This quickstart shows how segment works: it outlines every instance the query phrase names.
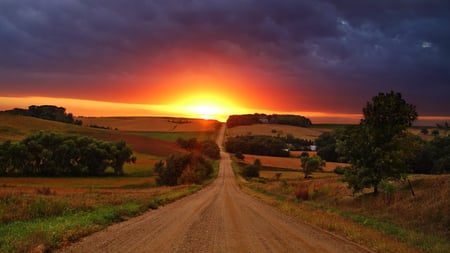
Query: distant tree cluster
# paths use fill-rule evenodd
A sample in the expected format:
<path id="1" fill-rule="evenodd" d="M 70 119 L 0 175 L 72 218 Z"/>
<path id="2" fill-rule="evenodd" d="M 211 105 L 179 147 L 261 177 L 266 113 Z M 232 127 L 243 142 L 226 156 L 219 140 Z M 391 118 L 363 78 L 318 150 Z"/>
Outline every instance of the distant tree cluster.
<path id="1" fill-rule="evenodd" d="M 444 122 L 444 124 L 440 125 L 442 124 L 436 124 L 436 127 L 439 129 L 446 130 L 450 130 L 450 126 L 448 122 Z"/>
<path id="2" fill-rule="evenodd" d="M 290 153 L 288 149 L 288 145 L 281 139 L 277 137 L 270 136 L 254 135 L 247 135 L 245 136 L 241 136 L 229 137 L 225 143 L 225 148 L 227 152 L 234 153 L 241 153 L 260 155 L 274 156 L 285 157 L 289 157 Z"/>
<path id="3" fill-rule="evenodd" d="M 113 143 L 102 141 L 87 137 L 77 136 L 69 136 L 53 133 L 47 133 L 41 132 L 29 136 L 17 143 L 7 141 L 0 145 L 0 176 L 47 176 L 51 177 L 58 176 L 103 176 L 107 175 L 106 170 L 111 167 L 116 175 L 123 175 L 123 167 L 124 163 L 136 162 L 131 149 L 124 141 Z"/>
<path id="4" fill-rule="evenodd" d="M 414 143 L 409 147 L 414 149 L 415 153 L 414 159 L 412 159 L 410 167 L 412 172 L 416 173 L 433 174 L 450 173 L 450 135 L 445 137 L 436 137 L 432 140 L 428 142 L 424 140 L 417 137 L 413 139 Z"/>
<path id="5" fill-rule="evenodd" d="M 296 138 L 291 134 L 287 134 L 286 137 L 279 137 L 281 140 L 288 144 L 290 150 L 304 150 L 302 151 L 310 150 L 310 146 L 314 144 L 314 142 L 313 141 L 301 138 Z"/>
<path id="6" fill-rule="evenodd" d="M 210 162 L 200 155 L 193 153 L 187 154 L 174 154 L 168 157 L 165 162 L 161 161 L 155 164 L 154 171 L 158 173 L 157 182 L 160 185 L 167 185 L 172 186 L 180 184 L 188 184 L 192 183 L 199 184 L 203 183 L 205 180 L 211 177 L 213 171 L 213 167 Z"/>
<path id="7" fill-rule="evenodd" d="M 215 160 L 220 159 L 220 149 L 216 142 L 209 140 L 203 141 L 199 141 L 195 138 L 192 138 L 187 140 L 182 138 L 178 138 L 176 142 L 182 148 L 191 151 L 195 151 L 200 153 L 210 158 Z"/>
<path id="8" fill-rule="evenodd" d="M 297 115 L 281 115 L 275 114 L 271 115 L 261 114 L 254 113 L 256 114 L 233 115 L 229 116 L 226 123 L 228 128 L 231 128 L 236 126 L 245 125 L 259 124 L 263 123 L 278 124 L 289 125 L 303 127 L 308 127 L 312 125 L 311 120 L 303 116 Z"/>
<path id="9" fill-rule="evenodd" d="M 75 120 L 72 113 L 66 113 L 66 109 L 62 107 L 58 107 L 53 105 L 44 105 L 40 106 L 32 105 L 27 109 L 23 109 L 17 108 L 10 110 L 4 112 L 15 115 L 29 116 L 48 120 L 55 121 L 72 124 L 82 125 L 82 120 Z"/>

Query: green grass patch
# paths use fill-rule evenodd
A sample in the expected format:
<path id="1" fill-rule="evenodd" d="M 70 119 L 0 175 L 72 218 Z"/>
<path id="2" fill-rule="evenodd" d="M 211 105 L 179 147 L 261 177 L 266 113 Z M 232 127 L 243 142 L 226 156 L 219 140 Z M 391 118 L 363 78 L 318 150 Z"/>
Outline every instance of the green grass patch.
<path id="1" fill-rule="evenodd" d="M 124 217 L 136 215 L 142 211 L 142 205 L 130 202 L 122 205 L 98 208 L 92 211 L 86 212 L 71 213 L 60 216 L 38 219 L 28 221 L 5 224 L 0 227 L 0 252 L 27 252 L 37 247 L 42 247 L 46 250 L 57 248 L 66 241 L 73 241 L 83 236 L 99 230 L 115 222 L 123 220 Z"/>
<path id="2" fill-rule="evenodd" d="M 138 135 L 150 137 L 162 140 L 174 142 L 179 138 L 188 139 L 195 138 L 200 141 L 210 140 L 214 140 L 215 136 L 214 132 L 209 131 L 207 132 L 130 132 L 130 133 Z"/>

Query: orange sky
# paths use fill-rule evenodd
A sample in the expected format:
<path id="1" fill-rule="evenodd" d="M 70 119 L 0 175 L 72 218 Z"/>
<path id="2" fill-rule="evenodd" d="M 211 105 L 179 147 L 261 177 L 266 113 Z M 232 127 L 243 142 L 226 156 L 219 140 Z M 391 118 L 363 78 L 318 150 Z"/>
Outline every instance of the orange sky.
<path id="1" fill-rule="evenodd" d="M 189 97 L 177 104 L 156 105 L 129 103 L 118 103 L 76 99 L 64 98 L 36 97 L 0 97 L 0 110 L 6 110 L 14 108 L 26 108 L 30 105 L 43 105 L 48 104 L 61 106 L 65 108 L 76 116 L 161 116 L 217 119 L 224 122 L 230 114 L 263 113 L 289 113 L 307 116 L 315 123 L 339 123 L 346 124 L 358 123 L 362 116 L 361 114 L 328 113 L 318 112 L 297 111 L 287 112 L 240 107 L 239 103 L 221 98 L 220 94 L 216 96 L 206 94 Z M 419 118 L 419 125 L 434 125 L 436 122 L 449 121 L 450 117 L 434 116 L 423 116 Z"/>

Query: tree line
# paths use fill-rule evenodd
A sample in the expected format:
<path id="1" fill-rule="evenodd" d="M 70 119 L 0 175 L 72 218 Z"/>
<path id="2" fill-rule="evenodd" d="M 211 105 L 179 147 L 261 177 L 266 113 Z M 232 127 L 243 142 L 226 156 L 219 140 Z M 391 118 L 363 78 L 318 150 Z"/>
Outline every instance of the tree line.
<path id="1" fill-rule="evenodd" d="M 70 176 L 105 176 L 112 173 L 106 173 L 108 167 L 112 169 L 114 175 L 123 175 L 123 165 L 126 163 L 133 163 L 137 160 L 133 155 L 132 149 L 123 141 L 114 143 L 103 141 L 88 137 L 82 136 L 69 136 L 56 133 L 40 132 L 30 135 L 18 143 L 14 143 L 8 140 L 0 145 L 0 176 L 45 176 L 49 177 Z"/>
<path id="2" fill-rule="evenodd" d="M 288 148 L 288 144 L 280 138 L 271 136 L 255 135 L 248 135 L 242 136 L 229 137 L 225 143 L 225 148 L 227 152 L 234 153 L 240 153 L 271 156 L 289 157 L 290 153 Z"/>
<path id="3" fill-rule="evenodd" d="M 259 124 L 264 123 L 276 124 L 289 125 L 303 127 L 308 127 L 312 125 L 311 120 L 303 116 L 297 115 L 284 115 L 274 114 L 270 115 L 262 114 L 254 113 L 256 114 L 233 115 L 229 116 L 226 123 L 228 128 L 231 128 L 236 126 L 245 125 Z"/>
<path id="4" fill-rule="evenodd" d="M 9 114 L 27 116 L 39 118 L 47 120 L 55 121 L 72 124 L 78 125 L 82 125 L 82 120 L 75 120 L 72 113 L 66 113 L 66 109 L 63 107 L 59 107 L 52 105 L 44 105 L 40 106 L 32 105 L 25 109 L 17 108 L 10 110 L 4 111 Z"/>

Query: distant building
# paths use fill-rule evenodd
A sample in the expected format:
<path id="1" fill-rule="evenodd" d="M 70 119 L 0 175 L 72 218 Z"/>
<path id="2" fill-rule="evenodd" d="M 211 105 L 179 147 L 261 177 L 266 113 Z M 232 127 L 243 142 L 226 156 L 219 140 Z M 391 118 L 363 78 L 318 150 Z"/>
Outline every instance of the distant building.
<path id="1" fill-rule="evenodd" d="M 317 147 L 316 145 L 311 145 L 310 148 L 311 151 L 316 151 Z"/>
<path id="2" fill-rule="evenodd" d="M 270 121 L 266 118 L 261 118 L 259 119 L 260 123 L 264 124 L 268 124 L 269 122 Z"/>

